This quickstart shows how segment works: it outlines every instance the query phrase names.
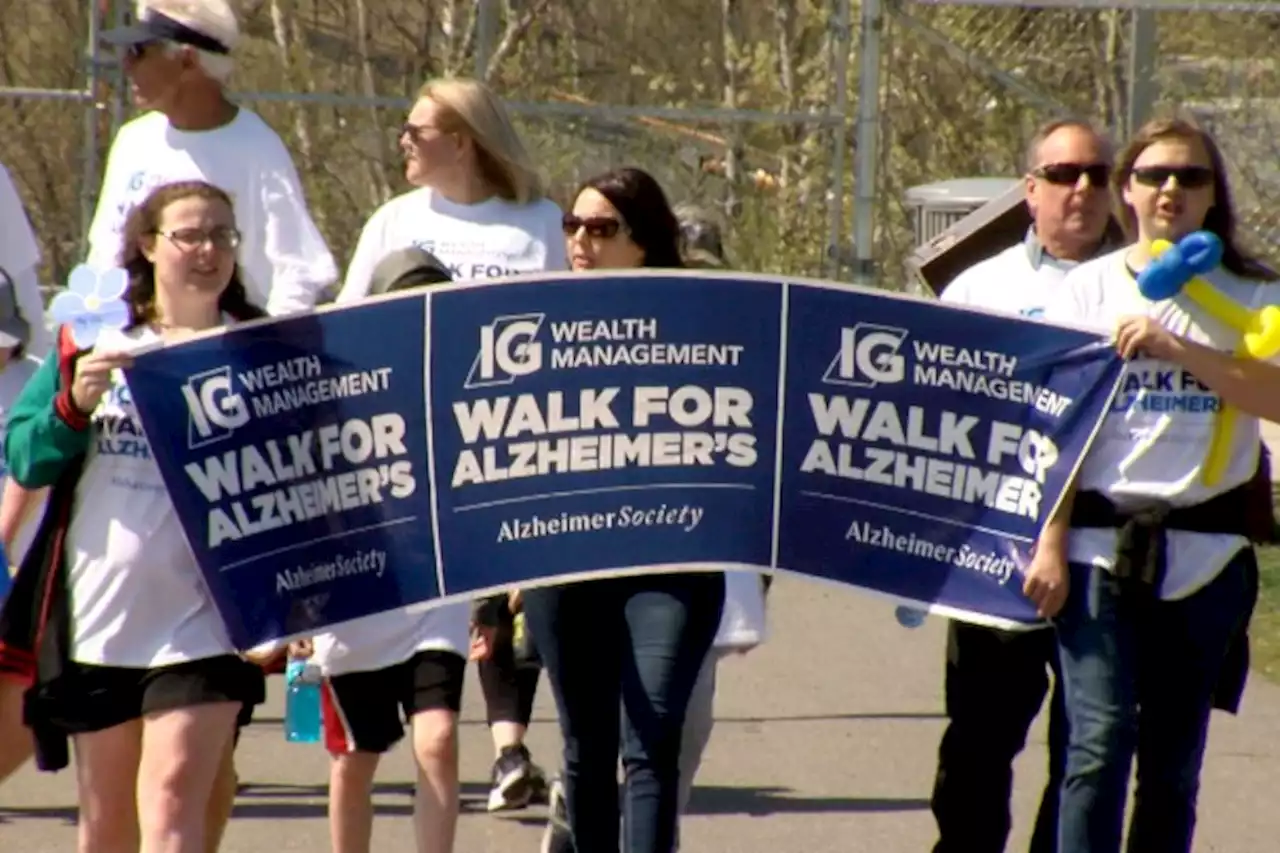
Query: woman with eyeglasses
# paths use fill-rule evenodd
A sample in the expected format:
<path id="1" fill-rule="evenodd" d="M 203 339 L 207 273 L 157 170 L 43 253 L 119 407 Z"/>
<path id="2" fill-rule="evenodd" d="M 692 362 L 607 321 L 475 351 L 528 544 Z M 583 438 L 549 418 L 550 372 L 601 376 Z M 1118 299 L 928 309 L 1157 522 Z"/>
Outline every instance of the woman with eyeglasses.
<path id="1" fill-rule="evenodd" d="M 203 852 L 206 848 L 207 808 L 240 711 L 264 700 L 262 671 L 237 655 L 205 587 L 139 422 L 122 371 L 138 347 L 183 340 L 197 333 L 265 315 L 250 302 L 235 262 L 239 237 L 229 197 L 204 182 L 185 182 L 156 188 L 128 217 L 121 263 L 129 279 L 123 298 L 129 322 L 122 332 L 103 327 L 91 349 L 77 350 L 62 328 L 58 353 L 46 359 L 11 411 L 4 455 L 11 477 L 27 491 L 51 487 L 48 509 L 30 549 L 39 557 L 26 563 L 4 611 L 2 646 L 8 654 L 27 652 L 34 685 L 27 694 L 26 722 L 33 730 L 44 770 L 66 765 L 65 739 L 73 740 L 80 805 L 78 851 Z"/>
<path id="2" fill-rule="evenodd" d="M 1128 783 L 1135 754 L 1138 781 L 1126 848 L 1134 853 L 1181 853 L 1192 849 L 1198 787 L 1211 714 L 1229 650 L 1248 621 L 1256 594 L 1257 567 L 1252 542 L 1270 530 L 1256 530 L 1256 494 L 1250 486 L 1259 462 L 1259 419 L 1280 420 L 1280 366 L 1240 355 L 1241 333 L 1222 324 L 1184 294 L 1153 301 L 1140 292 L 1137 276 L 1154 261 L 1153 240 L 1177 241 L 1201 229 L 1217 235 L 1225 249 L 1220 267 L 1202 277 L 1229 297 L 1251 310 L 1280 304 L 1280 291 L 1271 272 L 1244 254 L 1235 240 L 1235 217 L 1223 158 L 1211 135 L 1185 120 L 1147 123 L 1124 149 L 1112 177 L 1114 201 L 1130 245 L 1071 271 L 1046 310 L 1046 319 L 1092 326 L 1113 337 L 1120 355 L 1128 361 L 1118 396 L 1076 479 L 1072 494 L 1042 536 L 1035 558 L 1067 561 L 1071 572 L 1068 599 L 1055 621 L 1064 680 L 1070 734 L 1059 827 L 1059 849 L 1073 853 L 1116 853 L 1121 849 Z M 1225 465 L 1213 471 L 1215 433 L 1224 429 Z M 1227 406 L 1239 410 L 1231 427 L 1222 415 Z"/>
<path id="3" fill-rule="evenodd" d="M 326 740 L 333 757 L 330 793 L 330 818 L 335 852 L 368 850 L 372 817 L 371 787 L 379 758 L 402 737 L 401 710 L 411 722 L 413 750 L 419 773 L 415 811 L 420 853 L 446 853 L 452 846 L 458 811 L 457 721 L 467 657 L 477 658 L 496 755 L 488 809 L 522 808 L 546 783 L 524 744 L 538 679 L 538 669 L 520 666 L 510 651 L 514 614 L 505 594 L 476 607 L 476 636 L 472 642 L 472 608 L 464 602 L 412 615 L 383 614 L 349 623 L 315 638 L 315 656 L 326 676 Z M 441 79 L 425 84 L 398 135 L 411 191 L 389 201 L 372 214 L 361 235 L 337 301 L 342 304 L 367 297 L 376 265 L 391 252 L 417 246 L 447 264 L 455 282 L 567 268 L 558 206 L 544 196 L 542 182 L 502 102 L 484 83 L 463 79 Z"/>
<path id="4" fill-rule="evenodd" d="M 595 580 L 527 590 L 523 594 L 526 619 L 556 697 L 563 743 L 563 784 L 565 815 L 553 817 L 544 849 L 576 850 L 580 853 L 619 851 L 620 822 L 625 853 L 671 853 L 677 842 L 682 731 L 691 694 L 720 623 L 726 583 L 721 572 L 695 572 Z M 639 169 L 619 169 L 588 180 L 578 192 L 572 211 L 562 219 L 568 252 L 574 271 L 646 267 L 682 267 L 677 221 L 659 184 Z M 620 804 L 616 771 L 620 754 L 625 777 L 625 791 Z"/>

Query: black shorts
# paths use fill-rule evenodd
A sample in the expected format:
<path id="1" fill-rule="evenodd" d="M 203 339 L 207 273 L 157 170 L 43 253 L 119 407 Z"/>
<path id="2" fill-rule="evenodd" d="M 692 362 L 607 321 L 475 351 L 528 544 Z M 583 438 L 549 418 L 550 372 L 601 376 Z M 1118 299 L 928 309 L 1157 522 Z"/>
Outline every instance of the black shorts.
<path id="1" fill-rule="evenodd" d="M 242 705 L 240 717 L 265 700 L 265 681 L 259 668 L 234 655 L 215 657 L 148 669 L 144 668 L 101 666 L 72 662 L 68 664 L 63 682 L 64 698 L 75 700 L 63 703 L 62 722 L 71 733 L 88 733 L 104 730 L 153 713 L 205 704 L 232 702 Z"/>
<path id="2" fill-rule="evenodd" d="M 267 674 L 259 665 L 252 665 L 261 684 L 260 698 L 243 703 L 240 711 L 237 716 L 233 742 L 238 745 L 242 731 L 252 723 L 254 711 L 257 705 L 265 701 L 266 691 L 266 680 Z"/>
<path id="3" fill-rule="evenodd" d="M 404 735 L 404 721 L 424 710 L 447 709 L 457 714 L 460 709 L 466 658 L 449 650 L 420 651 L 407 661 L 379 670 L 341 674 L 325 679 L 322 700 L 325 745 L 331 754 L 342 754 L 356 751 L 379 754 L 389 751 Z"/>

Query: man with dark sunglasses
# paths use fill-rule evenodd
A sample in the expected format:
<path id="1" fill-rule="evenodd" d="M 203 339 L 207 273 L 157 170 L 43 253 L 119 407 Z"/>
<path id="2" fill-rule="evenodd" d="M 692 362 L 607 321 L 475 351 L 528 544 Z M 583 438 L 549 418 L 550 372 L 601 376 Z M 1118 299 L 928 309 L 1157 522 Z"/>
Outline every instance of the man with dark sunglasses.
<path id="1" fill-rule="evenodd" d="M 1053 632 L 1048 626 L 1014 633 L 953 620 L 948 633 L 945 691 L 948 726 L 941 742 L 932 805 L 940 836 L 933 853 L 1003 853 L 1009 835 L 1013 761 L 1025 746 L 1028 730 L 1041 709 L 1053 675 L 1049 738 L 1049 777 L 1037 818 L 1029 853 L 1056 853 L 1058 790 L 1065 768 L 1067 728 Z M 1026 316 L 1040 316 L 1050 294 L 1073 267 L 1106 251 L 1116 230 L 1109 213 L 1108 181 L 1114 156 L 1107 140 L 1087 122 L 1067 118 L 1044 125 L 1028 145 L 1025 182 L 1026 204 L 1033 221 L 1023 241 L 965 270 L 942 292 L 942 301 Z M 1032 564 L 1023 590 L 1046 619 L 1054 617 L 1066 599 L 1067 576 Z"/>
<path id="2" fill-rule="evenodd" d="M 117 264 L 125 222 L 130 210 L 160 184 L 200 179 L 226 190 L 235 202 L 236 218 L 243 230 L 237 256 L 250 298 L 274 316 L 312 308 L 337 277 L 337 267 L 308 210 L 301 184 L 289 153 L 279 136 L 255 113 L 231 101 L 225 87 L 234 67 L 233 54 L 239 40 L 238 22 L 228 0 L 142 0 L 134 23 L 102 33 L 102 40 L 119 48 L 133 100 L 143 113 L 120 128 L 109 152 L 97 208 L 89 233 L 89 265 L 106 268 Z"/>

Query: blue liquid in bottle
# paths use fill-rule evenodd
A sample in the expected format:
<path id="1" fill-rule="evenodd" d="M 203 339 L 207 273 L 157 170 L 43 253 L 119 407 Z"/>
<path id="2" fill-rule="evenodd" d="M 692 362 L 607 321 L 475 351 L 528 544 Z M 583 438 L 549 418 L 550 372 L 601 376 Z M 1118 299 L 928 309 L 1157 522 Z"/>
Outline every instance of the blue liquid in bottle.
<path id="1" fill-rule="evenodd" d="M 287 693 L 284 725 L 287 742 L 316 743 L 321 740 L 321 688 L 318 667 L 310 666 L 303 660 L 294 659 L 288 662 L 286 670 Z"/>
<path id="2" fill-rule="evenodd" d="M 0 603 L 3 603 L 12 585 L 9 564 L 2 545 L 0 547 Z"/>
<path id="3" fill-rule="evenodd" d="M 928 615 L 927 611 L 917 608 L 904 605 L 899 605 L 895 611 L 895 616 L 899 624 L 906 628 L 913 629 L 920 627 L 924 622 Z"/>

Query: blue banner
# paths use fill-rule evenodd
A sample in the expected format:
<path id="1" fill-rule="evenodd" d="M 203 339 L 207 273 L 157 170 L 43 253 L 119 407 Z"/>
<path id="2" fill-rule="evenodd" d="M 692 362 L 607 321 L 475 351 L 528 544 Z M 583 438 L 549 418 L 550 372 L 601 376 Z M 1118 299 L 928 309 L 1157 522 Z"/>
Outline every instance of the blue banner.
<path id="1" fill-rule="evenodd" d="M 237 646 L 244 648 L 370 614 L 568 578 L 704 568 L 780 570 L 837 581 L 974 621 L 1011 626 L 1036 622 L 1020 590 L 1031 547 L 1115 395 L 1122 362 L 1098 335 L 873 291 L 752 276 L 632 271 L 612 274 L 542 276 L 432 288 L 293 318 L 263 321 L 139 355 L 126 378 L 196 559 Z"/>

